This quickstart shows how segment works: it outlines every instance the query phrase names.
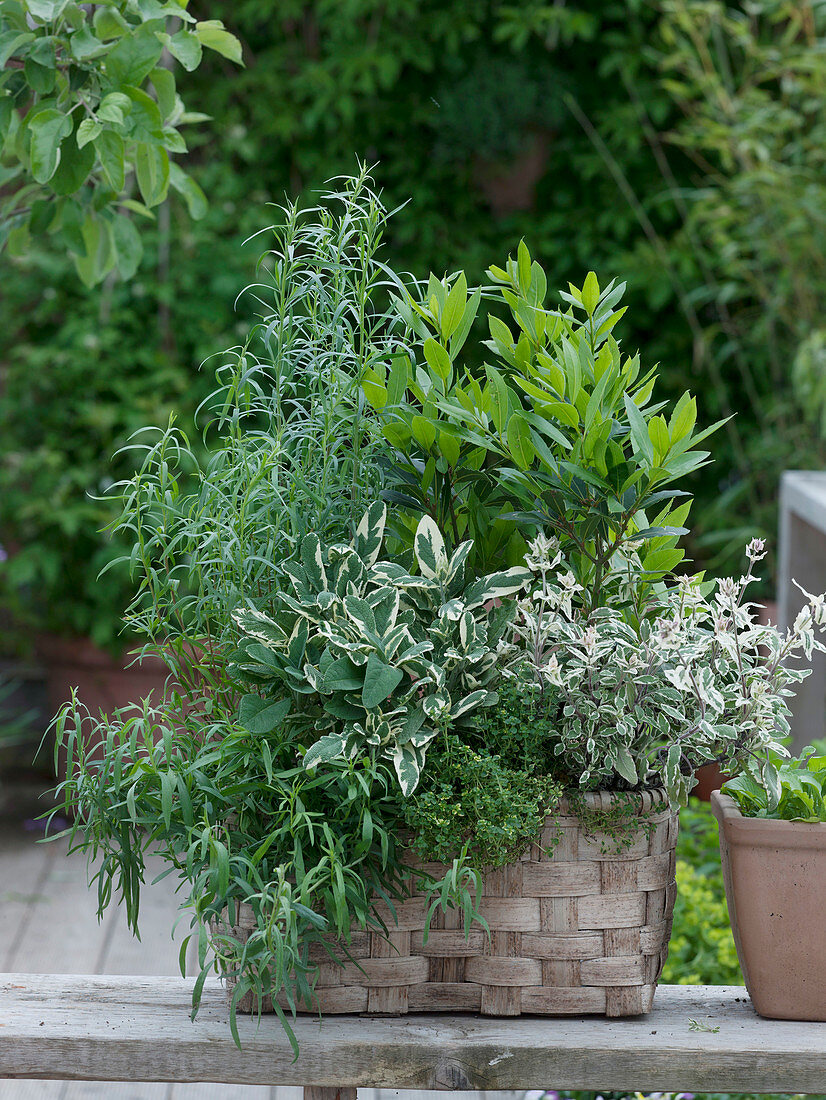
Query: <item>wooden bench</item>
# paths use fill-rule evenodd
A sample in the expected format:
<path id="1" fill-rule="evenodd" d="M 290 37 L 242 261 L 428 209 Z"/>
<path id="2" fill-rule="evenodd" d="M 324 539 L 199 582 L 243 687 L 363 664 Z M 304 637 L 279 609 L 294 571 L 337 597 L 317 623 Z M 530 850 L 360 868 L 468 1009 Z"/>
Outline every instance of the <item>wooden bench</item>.
<path id="1" fill-rule="evenodd" d="M 167 977 L 67 976 L 8 974 L 0 976 L 0 1078 L 193 1082 L 302 1085 L 313 1100 L 352 1100 L 357 1086 L 449 1090 L 578 1089 L 603 1090 L 826 1093 L 826 1024 L 761 1020 L 740 987 L 660 987 L 650 1015 L 628 1019 L 527 1017 L 508 1019 L 462 1015 L 416 1015 L 392 1018 L 331 1017 L 321 1023 L 313 1017 L 300 1017 L 295 1028 L 301 1050 L 297 1061 L 276 1018 L 244 1019 L 239 1023 L 242 1051 L 231 1040 L 224 989 L 217 981 L 207 984 L 197 1021 L 189 1020 L 191 980 Z"/>

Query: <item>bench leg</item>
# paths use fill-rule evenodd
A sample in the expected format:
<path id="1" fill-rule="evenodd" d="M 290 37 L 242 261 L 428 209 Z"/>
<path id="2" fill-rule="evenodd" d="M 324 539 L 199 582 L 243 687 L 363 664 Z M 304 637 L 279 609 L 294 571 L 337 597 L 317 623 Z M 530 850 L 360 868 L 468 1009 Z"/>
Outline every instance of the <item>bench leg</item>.
<path id="1" fill-rule="evenodd" d="M 357 1092 L 356 1088 L 348 1087 L 339 1088 L 333 1087 L 304 1086 L 304 1100 L 357 1100 Z"/>

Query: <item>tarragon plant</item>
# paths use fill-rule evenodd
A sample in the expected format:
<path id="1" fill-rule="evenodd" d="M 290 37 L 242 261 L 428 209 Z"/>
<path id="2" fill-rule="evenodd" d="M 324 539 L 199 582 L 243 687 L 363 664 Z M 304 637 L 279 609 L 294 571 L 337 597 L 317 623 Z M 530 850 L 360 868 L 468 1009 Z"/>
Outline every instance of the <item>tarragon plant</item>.
<path id="1" fill-rule="evenodd" d="M 466 719 L 475 708 L 496 703 L 497 647 L 515 607 L 510 600 L 491 606 L 521 589 L 532 577 L 526 568 L 514 567 L 467 582 L 465 568 L 472 543 L 462 542 L 448 558 L 442 535 L 431 517 L 423 517 L 416 531 L 414 549 L 416 573 L 395 562 L 380 560 L 387 514 L 385 505 L 377 501 L 367 510 L 351 543 L 323 547 L 316 534 L 304 537 L 299 560 L 284 564 L 285 587 L 276 592 L 271 615 L 251 607 L 238 609 L 232 616 L 242 635 L 235 666 L 239 676 L 259 689 L 241 699 L 240 722 L 263 732 L 284 721 L 300 728 L 307 747 L 303 765 L 310 770 L 327 761 L 352 758 L 370 749 L 392 761 L 404 796 L 418 785 L 428 745 L 438 732 Z"/>
<path id="2" fill-rule="evenodd" d="M 628 789 L 662 781 L 673 801 L 685 801 L 694 769 L 701 764 L 715 759 L 729 772 L 738 772 L 751 761 L 769 790 L 777 787 L 777 771 L 770 754 L 788 755 L 780 739 L 789 731 L 787 698 L 790 686 L 806 677 L 807 670 L 788 666 L 786 658 L 826 649 L 814 632 L 826 624 L 826 597 L 812 597 L 788 632 L 755 623 L 754 605 L 744 602 L 745 589 L 754 579 L 752 565 L 765 555 L 762 542 L 754 539 L 747 549 L 750 567 L 745 577 L 704 584 L 698 577 L 685 577 L 656 596 L 653 612 L 633 626 L 613 606 L 588 611 L 581 589 L 554 540 L 541 537 L 534 542 L 527 560 L 537 579 L 533 591 L 519 602 L 510 637 L 503 645 L 504 672 L 525 682 L 527 704 L 549 717 L 553 751 L 561 775 L 574 786 Z M 622 575 L 611 582 L 622 586 Z"/>

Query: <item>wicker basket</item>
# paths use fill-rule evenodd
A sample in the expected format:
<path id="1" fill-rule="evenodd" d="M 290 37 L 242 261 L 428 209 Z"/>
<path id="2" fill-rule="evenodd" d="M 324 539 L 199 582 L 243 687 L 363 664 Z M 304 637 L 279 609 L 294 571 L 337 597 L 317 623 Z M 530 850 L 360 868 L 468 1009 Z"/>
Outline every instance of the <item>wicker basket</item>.
<path id="1" fill-rule="evenodd" d="M 648 1012 L 667 953 L 675 894 L 675 848 L 679 821 L 660 790 L 631 795 L 638 803 L 639 825 L 622 845 L 610 834 L 594 832 L 563 802 L 559 813 L 547 821 L 541 840 L 517 862 L 485 874 L 480 908 L 490 928 L 490 936 L 475 926 L 466 939 L 458 911 L 437 912 L 424 944 L 425 898 L 418 895 L 396 905 L 396 925 L 387 937 L 376 931 L 354 932 L 349 951 L 356 961 L 332 962 L 320 944 L 311 949 L 310 959 L 317 964 L 316 1001 L 302 1010 L 325 1013 L 405 1014 L 409 1012 L 470 1011 L 492 1016 L 594 1014 L 618 1017 Z M 616 806 L 616 795 L 600 792 L 579 797 L 590 811 L 609 811 Z M 235 933 L 240 939 L 252 928 L 252 911 L 242 906 Z M 249 993 L 239 1002 L 239 1011 L 252 1012 L 256 1004 Z M 394 926 L 392 915 L 383 902 L 376 905 L 389 928 Z M 424 864 L 433 873 L 440 874 L 438 865 Z"/>

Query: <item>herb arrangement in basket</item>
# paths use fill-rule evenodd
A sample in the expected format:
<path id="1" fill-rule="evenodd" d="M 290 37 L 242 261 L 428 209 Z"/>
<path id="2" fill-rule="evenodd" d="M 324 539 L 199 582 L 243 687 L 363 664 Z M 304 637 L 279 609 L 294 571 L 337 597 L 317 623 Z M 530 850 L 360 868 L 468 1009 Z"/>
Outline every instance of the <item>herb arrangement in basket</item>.
<path id="1" fill-rule="evenodd" d="M 90 716 L 76 698 L 55 719 L 56 739 L 70 757 L 61 808 L 74 814 L 73 843 L 96 857 L 100 910 L 119 894 L 136 929 L 146 849 L 156 846 L 179 878 L 200 952 L 193 1008 L 213 967 L 229 979 L 232 1029 L 238 1010 L 274 1010 L 287 1028 L 295 1011 L 474 1010 L 495 1014 L 593 1012 L 621 1015 L 648 1010 L 667 947 L 672 904 L 676 813 L 699 763 L 719 759 L 727 771 L 772 739 L 786 703 L 760 676 L 758 653 L 747 703 L 721 590 L 696 578 L 673 579 L 689 503 L 676 483 L 708 460 L 691 396 L 668 409 L 653 396 L 657 377 L 617 342 L 623 286 L 600 287 L 594 274 L 554 299 L 524 243 L 485 288 L 469 290 L 463 274 L 419 284 L 399 277 L 377 256 L 386 216 L 364 170 L 308 210 L 286 206 L 255 285 L 262 323 L 219 367 L 202 461 L 173 424 L 134 441 L 146 451 L 141 471 L 118 490 L 138 588 L 127 622 L 170 667 L 167 694 L 111 716 Z M 471 335 L 484 304 L 488 309 L 485 366 Z"/>

